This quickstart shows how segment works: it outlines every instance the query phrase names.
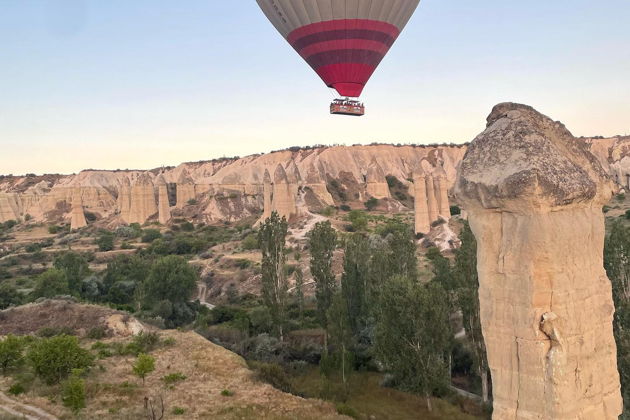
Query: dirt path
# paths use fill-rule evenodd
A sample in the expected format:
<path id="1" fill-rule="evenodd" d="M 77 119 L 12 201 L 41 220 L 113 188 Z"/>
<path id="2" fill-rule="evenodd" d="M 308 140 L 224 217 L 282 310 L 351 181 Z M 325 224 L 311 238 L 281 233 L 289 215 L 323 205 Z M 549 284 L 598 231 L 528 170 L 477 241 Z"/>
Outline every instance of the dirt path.
<path id="1" fill-rule="evenodd" d="M 1 392 L 0 393 L 0 412 L 4 411 L 9 414 L 18 418 L 24 418 L 28 420 L 58 420 L 56 417 L 36 407 L 26 404 L 21 403 L 10 398 Z"/>

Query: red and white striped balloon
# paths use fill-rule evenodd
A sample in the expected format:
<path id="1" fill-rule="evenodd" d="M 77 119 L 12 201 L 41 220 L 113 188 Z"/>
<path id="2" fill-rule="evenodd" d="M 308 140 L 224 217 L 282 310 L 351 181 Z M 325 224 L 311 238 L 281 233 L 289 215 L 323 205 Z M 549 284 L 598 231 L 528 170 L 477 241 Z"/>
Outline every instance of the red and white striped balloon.
<path id="1" fill-rule="evenodd" d="M 336 89 L 340 95 L 350 97 L 359 97 L 366 84 L 417 8 L 420 0 L 256 0 L 267 17 L 281 34 L 317 73 L 328 86 Z"/>

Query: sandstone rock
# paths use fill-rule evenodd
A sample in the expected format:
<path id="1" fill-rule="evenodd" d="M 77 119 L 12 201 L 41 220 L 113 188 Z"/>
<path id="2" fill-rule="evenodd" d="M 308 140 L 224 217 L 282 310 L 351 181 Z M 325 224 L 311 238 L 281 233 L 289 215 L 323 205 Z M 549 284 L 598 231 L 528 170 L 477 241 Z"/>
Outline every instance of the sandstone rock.
<path id="1" fill-rule="evenodd" d="M 72 199 L 71 222 L 71 230 L 79 229 L 87 226 L 87 222 L 85 216 L 80 188 L 72 188 Z"/>
<path id="2" fill-rule="evenodd" d="M 367 169 L 366 178 L 366 190 L 369 195 L 377 199 L 390 198 L 390 193 L 386 178 L 383 170 L 374 157 Z"/>
<path id="3" fill-rule="evenodd" d="M 196 198 L 195 184 L 193 180 L 185 169 L 181 174 L 177 182 L 176 201 L 176 206 L 181 208 L 187 205 L 189 201 Z"/>
<path id="4" fill-rule="evenodd" d="M 128 223 L 136 223 L 143 224 L 151 217 L 155 215 L 158 211 L 153 183 L 151 178 L 148 173 L 142 173 L 136 180 L 134 184 L 131 188 L 130 199 L 130 208 L 129 212 Z"/>
<path id="5" fill-rule="evenodd" d="M 297 213 L 296 202 L 296 197 L 294 194 L 294 189 L 293 184 L 290 183 L 285 170 L 282 165 L 278 165 L 274 173 L 274 177 L 272 203 L 272 210 L 277 212 L 282 217 L 286 217 L 287 220 Z"/>
<path id="6" fill-rule="evenodd" d="M 604 217 L 601 210 L 603 204 L 611 197 L 612 185 L 601 166 L 582 142 L 576 140 L 565 127 L 527 106 L 508 103 L 496 106 L 488 118 L 488 128 L 472 142 L 462 162 L 456 185 L 456 195 L 467 210 L 471 227 L 478 241 L 478 265 L 481 320 L 493 382 L 493 419 L 545 419 L 564 420 L 617 419 L 622 409 L 615 343 L 612 330 L 613 304 L 610 283 L 603 268 Z"/>
<path id="7" fill-rule="evenodd" d="M 130 223 L 130 217 L 129 219 L 131 204 L 131 186 L 130 182 L 128 178 L 124 178 L 119 186 L 117 203 L 120 216 L 125 223 Z"/>
<path id="8" fill-rule="evenodd" d="M 431 221 L 429 217 L 426 178 L 424 171 L 420 168 L 414 175 L 414 200 L 415 222 L 415 234 L 420 233 L 425 234 L 429 232 Z"/>
<path id="9" fill-rule="evenodd" d="M 11 220 L 18 220 L 21 215 L 19 197 L 17 194 L 12 194 L 0 193 L 0 223 L 2 223 Z"/>
<path id="10" fill-rule="evenodd" d="M 263 178 L 263 212 L 262 221 L 263 221 L 270 217 L 272 212 L 272 198 L 273 188 L 272 184 L 271 177 L 268 170 L 265 170 Z"/>
<path id="11" fill-rule="evenodd" d="M 434 187 L 438 205 L 438 215 L 448 222 L 451 216 L 450 207 L 448 195 L 448 182 L 445 171 L 440 167 L 434 172 Z"/>
<path id="12" fill-rule="evenodd" d="M 169 203 L 167 183 L 162 175 L 157 177 L 156 183 L 158 190 L 158 219 L 159 223 L 165 225 L 170 221 L 171 217 L 170 207 Z"/>
<path id="13" fill-rule="evenodd" d="M 427 201 L 429 219 L 432 223 L 437 220 L 439 216 L 439 211 L 437 199 L 436 195 L 434 179 L 432 175 L 428 175 L 425 179 L 426 183 Z"/>

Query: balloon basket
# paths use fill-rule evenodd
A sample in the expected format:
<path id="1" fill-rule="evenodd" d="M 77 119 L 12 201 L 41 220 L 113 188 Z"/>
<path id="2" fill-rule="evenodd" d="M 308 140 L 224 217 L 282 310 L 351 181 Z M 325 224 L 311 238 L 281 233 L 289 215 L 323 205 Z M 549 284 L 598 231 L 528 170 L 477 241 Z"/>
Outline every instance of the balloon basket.
<path id="1" fill-rule="evenodd" d="M 335 99 L 330 105 L 330 113 L 334 115 L 361 116 L 365 115 L 365 108 L 364 104 L 358 101 L 345 98 L 347 99 Z"/>

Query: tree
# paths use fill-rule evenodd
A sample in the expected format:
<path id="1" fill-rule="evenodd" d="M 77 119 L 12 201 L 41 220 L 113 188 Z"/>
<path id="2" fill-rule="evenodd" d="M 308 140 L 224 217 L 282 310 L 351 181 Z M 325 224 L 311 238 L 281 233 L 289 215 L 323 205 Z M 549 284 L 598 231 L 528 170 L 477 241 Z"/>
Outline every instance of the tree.
<path id="1" fill-rule="evenodd" d="M 426 285 L 422 285 L 403 276 L 394 276 L 384 284 L 382 293 L 380 297 L 381 313 L 377 323 L 376 334 L 376 354 L 388 371 L 392 373 L 398 386 L 404 390 L 426 396 L 427 408 L 431 411 L 430 396 L 437 390 L 443 389 L 448 381 L 448 368 L 446 360 L 450 341 L 450 334 L 447 298 L 443 288 L 438 283 L 432 282 Z"/>
<path id="2" fill-rule="evenodd" d="M 71 373 L 73 369 L 83 369 L 87 368 L 93 364 L 93 356 L 86 350 L 80 347 L 77 337 L 64 335 L 60 335 L 49 338 L 36 341 L 32 344 L 27 354 L 27 358 L 35 373 L 48 385 L 56 384 L 67 377 Z"/>
<path id="3" fill-rule="evenodd" d="M 271 215 L 260 227 L 258 235 L 259 244 L 262 254 L 262 292 L 265 305 L 269 308 L 274 324 L 277 329 L 280 340 L 283 341 L 283 330 L 286 319 L 286 302 L 287 298 L 288 284 L 285 266 L 286 261 L 285 246 L 285 240 L 288 229 L 288 225 L 285 218 L 280 218 L 277 212 L 274 211 Z"/>
<path id="4" fill-rule="evenodd" d="M 304 307 L 304 303 L 305 299 L 303 290 L 304 282 L 302 268 L 298 267 L 295 273 L 296 278 L 295 293 L 299 314 L 299 319 L 301 323 L 303 321 Z"/>
<path id="5" fill-rule="evenodd" d="M 99 235 L 95 242 L 99 249 L 99 250 L 104 252 L 114 250 L 114 237 L 113 233 L 106 231 L 102 231 Z"/>
<path id="6" fill-rule="evenodd" d="M 454 275 L 457 286 L 456 296 L 457 304 L 462 311 L 464 327 L 468 338 L 471 342 L 474 364 L 481 380 L 482 390 L 482 397 L 484 404 L 489 401 L 488 389 L 489 371 L 485 344 L 481 326 L 480 316 L 479 285 L 477 267 L 477 243 L 468 223 L 464 220 L 464 225 L 460 234 L 461 246 L 457 252 L 454 267 Z"/>
<path id="7" fill-rule="evenodd" d="M 395 220 L 389 222 L 389 228 L 391 232 L 387 237 L 390 244 L 391 251 L 390 258 L 390 275 L 398 275 L 407 277 L 413 281 L 417 279 L 417 266 L 416 247 L 413 232 L 410 226 L 402 222 Z"/>
<path id="8" fill-rule="evenodd" d="M 332 302 L 332 299 L 336 285 L 332 267 L 333 256 L 337 241 L 337 236 L 336 232 L 329 221 L 317 223 L 309 234 L 309 241 L 311 257 L 310 263 L 311 273 L 315 282 L 316 287 L 315 294 L 317 302 L 318 316 L 321 324 L 325 329 L 327 326 L 327 317 L 326 313 Z"/>
<path id="9" fill-rule="evenodd" d="M 83 373 L 83 369 L 74 369 L 70 377 L 63 383 L 62 390 L 62 401 L 64 406 L 69 408 L 75 415 L 82 409 L 86 407 L 86 396 L 85 381 L 80 377 Z"/>
<path id="10" fill-rule="evenodd" d="M 359 335 L 359 331 L 363 325 L 369 309 L 367 297 L 369 270 L 370 251 L 368 243 L 364 236 L 360 234 L 353 234 L 346 242 L 344 256 L 343 273 L 341 279 L 341 291 L 344 302 L 347 308 L 347 316 L 350 327 L 356 337 Z"/>
<path id="11" fill-rule="evenodd" d="M 183 258 L 178 256 L 166 256 L 157 260 L 151 267 L 148 278 L 145 281 L 143 287 L 145 301 L 152 303 L 167 300 L 173 303 L 180 303 L 187 302 L 195 289 L 197 284 L 198 274 L 194 268 Z"/>
<path id="12" fill-rule="evenodd" d="M 50 298 L 60 295 L 65 295 L 69 294 L 68 280 L 64 272 L 56 268 L 51 268 L 39 275 L 36 280 L 36 285 L 33 292 L 34 296 Z"/>
<path id="13" fill-rule="evenodd" d="M 71 293 L 78 295 L 81 293 L 81 282 L 89 273 L 89 268 L 87 260 L 82 255 L 72 252 L 65 252 L 55 257 L 53 264 L 54 267 L 64 272 L 68 283 L 68 287 Z"/>
<path id="14" fill-rule="evenodd" d="M 8 370 L 19 366 L 23 360 L 23 354 L 25 343 L 22 338 L 10 334 L 0 341 L 0 368 L 5 375 Z"/>
<path id="15" fill-rule="evenodd" d="M 8 283 L 2 283 L 0 286 L 0 311 L 14 305 L 20 305 L 23 300 L 23 295 L 12 285 Z"/>
<path id="16" fill-rule="evenodd" d="M 151 269 L 151 265 L 147 260 L 135 255 L 121 255 L 114 258 L 107 266 L 103 280 L 103 295 L 107 301 L 118 304 L 129 304 L 133 302 L 135 292 L 138 285 L 142 285 L 145 281 Z"/>
<path id="17" fill-rule="evenodd" d="M 142 236 L 141 241 L 144 243 L 151 243 L 158 239 L 162 238 L 162 235 L 159 229 L 146 229 L 142 231 Z"/>
<path id="18" fill-rule="evenodd" d="M 336 293 L 333 297 L 331 305 L 328 311 L 328 333 L 330 337 L 330 343 L 335 350 L 333 356 L 338 356 L 335 364 L 339 366 L 341 372 L 344 385 L 346 384 L 346 373 L 351 367 L 351 354 L 349 350 L 352 345 L 352 332 L 348 316 L 348 312 L 346 303 L 340 293 Z"/>
<path id="19" fill-rule="evenodd" d="M 142 379 L 143 385 L 145 385 L 145 379 L 147 375 L 155 370 L 155 358 L 149 355 L 144 353 L 140 353 L 136 361 L 132 367 L 134 374 Z"/>

